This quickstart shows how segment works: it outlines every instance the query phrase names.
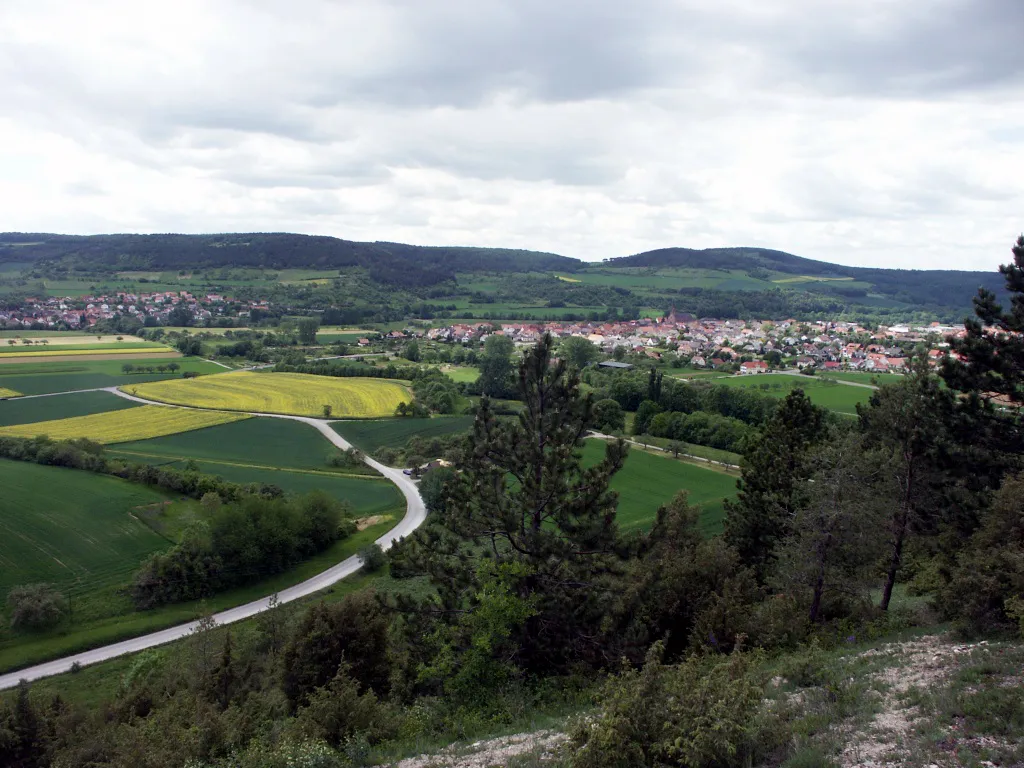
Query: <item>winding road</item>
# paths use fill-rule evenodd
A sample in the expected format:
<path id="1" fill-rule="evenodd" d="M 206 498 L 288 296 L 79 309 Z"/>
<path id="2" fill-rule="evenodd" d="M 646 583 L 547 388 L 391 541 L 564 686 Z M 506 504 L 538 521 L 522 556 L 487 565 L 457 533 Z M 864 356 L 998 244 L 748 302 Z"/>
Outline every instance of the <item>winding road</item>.
<path id="1" fill-rule="evenodd" d="M 0 676 L 0 690 L 16 687 L 21 680 L 31 681 L 68 672 L 75 666 L 85 666 L 109 660 L 181 639 L 192 633 L 199 624 L 198 620 L 12 672 Z M 368 456 L 364 456 L 365 463 L 394 483 L 406 498 L 407 510 L 403 520 L 376 541 L 385 551 L 397 540 L 410 534 L 426 520 L 426 509 L 415 483 L 400 470 L 386 466 Z M 282 604 L 314 594 L 357 572 L 361 566 L 358 556 L 354 555 L 307 580 L 276 593 L 277 603 Z M 212 615 L 216 625 L 226 625 L 252 617 L 268 609 L 274 595 L 265 597 Z M 328 420 L 306 417 L 256 413 L 252 416 L 295 420 L 311 425 L 336 447 L 346 450 L 353 447 L 330 427 Z M 144 404 L 184 408 L 189 406 L 175 406 L 148 400 L 127 394 L 114 387 L 100 388 L 120 397 Z"/>

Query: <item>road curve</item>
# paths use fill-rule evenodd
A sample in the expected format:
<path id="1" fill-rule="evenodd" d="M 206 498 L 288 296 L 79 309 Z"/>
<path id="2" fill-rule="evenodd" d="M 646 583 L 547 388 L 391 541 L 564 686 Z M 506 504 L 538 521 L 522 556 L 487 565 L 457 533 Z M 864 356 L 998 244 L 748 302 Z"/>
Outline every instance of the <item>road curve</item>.
<path id="1" fill-rule="evenodd" d="M 199 621 L 184 624 L 12 672 L 0 676 L 0 690 L 16 687 L 22 679 L 30 681 L 69 672 L 73 665 L 86 666 L 137 652 L 184 638 L 195 630 Z M 388 467 L 367 456 L 363 461 L 396 485 L 406 498 L 407 510 L 403 520 L 376 541 L 385 550 L 400 538 L 410 534 L 426 520 L 426 509 L 415 483 L 399 469 Z M 354 555 L 309 579 L 276 593 L 278 603 L 287 603 L 316 593 L 357 572 L 361 566 L 358 557 Z M 215 614 L 211 617 L 219 625 L 230 624 L 253 616 L 268 609 L 272 596 L 268 596 Z M 353 447 L 332 429 L 326 420 L 306 417 L 263 414 L 251 414 L 260 417 L 281 418 L 304 422 L 314 427 L 334 445 L 344 450 Z M 133 396 L 111 387 L 104 389 L 124 398 L 146 404 L 174 407 Z"/>

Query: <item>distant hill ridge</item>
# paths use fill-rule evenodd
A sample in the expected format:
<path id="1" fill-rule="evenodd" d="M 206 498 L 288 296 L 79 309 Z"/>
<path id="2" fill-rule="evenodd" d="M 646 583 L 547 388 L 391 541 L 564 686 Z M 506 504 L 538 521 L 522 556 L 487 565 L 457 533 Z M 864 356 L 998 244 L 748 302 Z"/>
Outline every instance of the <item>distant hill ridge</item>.
<path id="1" fill-rule="evenodd" d="M 0 263 L 19 262 L 86 270 L 119 271 L 241 267 L 275 269 L 300 268 L 330 269 L 352 267 L 364 267 L 375 282 L 402 287 L 425 287 L 453 280 L 457 273 L 488 272 L 525 273 L 533 272 L 566 273 L 600 270 L 614 275 L 620 270 L 692 269 L 740 272 L 768 287 L 788 288 L 786 276 L 853 282 L 814 285 L 815 291 L 852 298 L 872 293 L 910 303 L 933 306 L 968 306 L 976 289 L 983 286 L 1001 295 L 1004 283 L 999 273 L 943 270 L 905 270 L 844 266 L 800 257 L 783 251 L 753 247 L 734 247 L 702 249 L 664 248 L 593 263 L 551 253 L 500 248 L 424 246 L 385 242 L 356 242 L 333 237 L 282 233 L 162 234 L 115 234 L 84 236 L 37 233 L 1 233 L 0 238 Z"/>

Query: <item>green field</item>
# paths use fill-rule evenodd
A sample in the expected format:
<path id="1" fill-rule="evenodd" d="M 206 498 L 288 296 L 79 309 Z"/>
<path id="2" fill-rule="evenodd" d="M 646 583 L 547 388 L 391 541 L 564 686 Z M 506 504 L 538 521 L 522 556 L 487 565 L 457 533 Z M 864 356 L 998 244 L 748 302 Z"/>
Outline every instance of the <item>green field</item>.
<path id="1" fill-rule="evenodd" d="M 99 582 L 124 579 L 147 554 L 166 548 L 168 543 L 133 516 L 134 508 L 164 501 L 168 497 L 156 490 L 110 477 L 74 470 L 0 459 L 0 486 L 4 489 L 0 523 L 0 594 L 15 585 L 45 581 L 63 584 L 78 579 Z"/>
<path id="2" fill-rule="evenodd" d="M 830 378 L 838 380 L 871 385 L 881 385 L 897 383 L 905 379 L 903 374 L 843 371 L 835 372 L 830 371 L 819 374 L 822 378 Z"/>
<path id="3" fill-rule="evenodd" d="M 325 333 L 321 331 L 317 335 L 317 343 L 322 344 L 342 343 L 345 344 L 356 344 L 360 338 L 366 338 L 366 334 L 352 333 Z"/>
<path id="4" fill-rule="evenodd" d="M 82 416 L 137 407 L 138 404 L 104 391 L 98 391 L 34 398 L 24 398 L 0 402 L 0 426 L 16 425 Z"/>
<path id="5" fill-rule="evenodd" d="M 708 536 L 721 532 L 724 512 L 723 505 L 724 500 L 735 495 L 735 476 L 676 460 L 669 457 L 632 449 L 622 470 L 613 477 L 611 487 L 620 494 L 617 519 L 621 530 L 626 531 L 650 528 L 659 507 L 670 501 L 679 490 L 688 490 L 691 503 L 699 504 L 703 510 L 699 526 Z M 584 465 L 590 466 L 600 461 L 604 454 L 604 442 L 596 439 L 586 440 L 583 452 Z"/>
<path id="6" fill-rule="evenodd" d="M 123 360 L 91 360 L 75 357 L 66 361 L 42 362 L 20 362 L 0 365 L 0 386 L 12 389 L 27 395 L 44 394 L 148 382 L 180 377 L 186 370 L 202 374 L 223 373 L 225 368 L 198 358 L 178 358 L 172 361 L 179 364 L 180 370 L 176 373 L 133 374 L 129 375 L 122 374 L 122 367 L 126 362 L 136 366 L 165 365 L 169 362 L 167 358 Z"/>
<path id="7" fill-rule="evenodd" d="M 781 374 L 756 376 L 739 376 L 720 379 L 714 383 L 733 387 L 753 389 L 782 399 L 793 389 L 802 388 L 813 403 L 823 408 L 842 414 L 855 415 L 857 403 L 867 403 L 873 390 L 863 387 L 856 387 L 825 381 L 811 377 Z"/>
<path id="8" fill-rule="evenodd" d="M 237 464 L 286 468 L 327 470 L 326 456 L 337 450 L 312 426 L 294 420 L 256 417 L 247 420 L 211 427 L 196 431 L 146 440 L 119 444 L 107 450 L 112 455 L 135 453 L 146 458 L 172 460 L 193 458 L 197 461 L 218 461 Z"/>
<path id="9" fill-rule="evenodd" d="M 135 353 L 142 352 L 170 352 L 174 349 L 162 344 L 146 342 L 125 342 L 97 343 L 89 344 L 83 339 L 83 343 L 53 344 L 20 344 L 13 345 L 8 342 L 0 344 L 0 354 L 5 354 L 13 356 L 24 356 L 27 352 L 38 356 L 43 353 L 55 355 L 62 353 L 75 352 L 94 352 L 104 354 Z"/>
<path id="10" fill-rule="evenodd" d="M 436 437 L 469 431 L 472 427 L 474 416 L 439 416 L 428 419 L 400 419 L 332 422 L 330 426 L 344 438 L 363 451 L 371 454 L 381 447 L 398 448 L 405 445 L 413 436 Z"/>

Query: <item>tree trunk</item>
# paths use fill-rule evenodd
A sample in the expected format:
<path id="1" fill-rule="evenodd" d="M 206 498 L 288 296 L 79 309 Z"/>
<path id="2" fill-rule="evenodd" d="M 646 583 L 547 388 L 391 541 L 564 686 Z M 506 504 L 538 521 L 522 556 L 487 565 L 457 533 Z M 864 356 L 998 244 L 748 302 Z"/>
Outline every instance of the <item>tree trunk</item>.
<path id="1" fill-rule="evenodd" d="M 907 518 L 904 514 L 898 525 L 894 538 L 893 550 L 879 607 L 882 611 L 887 611 L 889 606 L 898 571 L 901 563 L 907 524 Z"/>
<path id="2" fill-rule="evenodd" d="M 821 606 L 825 582 L 825 567 L 820 567 L 814 587 L 812 601 L 809 614 L 809 620 L 812 624 L 816 622 Z"/>
<path id="3" fill-rule="evenodd" d="M 893 548 L 882 596 L 879 607 L 884 611 L 888 610 L 898 571 L 902 560 L 902 553 L 906 537 L 910 513 L 910 509 L 914 488 L 914 471 L 913 458 L 904 451 L 904 458 L 907 468 L 906 484 L 898 515 L 895 521 L 893 533 Z"/>

